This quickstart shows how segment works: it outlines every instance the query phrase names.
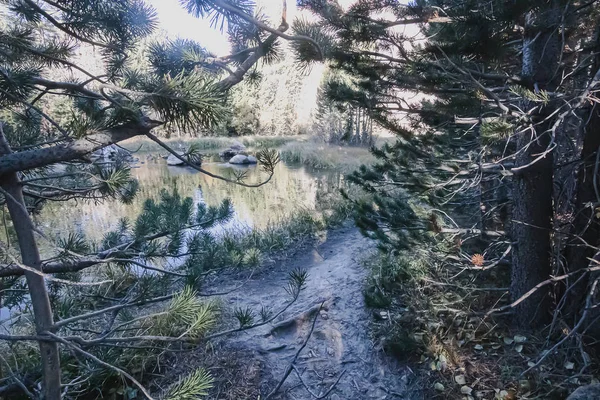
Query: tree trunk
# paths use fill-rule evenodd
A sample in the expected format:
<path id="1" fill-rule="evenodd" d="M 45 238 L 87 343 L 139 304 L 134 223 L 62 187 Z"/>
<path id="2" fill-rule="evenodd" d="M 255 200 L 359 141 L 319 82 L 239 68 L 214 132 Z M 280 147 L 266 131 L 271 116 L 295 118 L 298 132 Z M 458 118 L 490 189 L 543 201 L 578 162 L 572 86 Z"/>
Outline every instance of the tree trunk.
<path id="1" fill-rule="evenodd" d="M 14 172 L 0 176 L 0 185 L 5 192 L 7 206 L 18 240 L 22 263 L 26 266 L 41 272 L 42 265 L 38 247 L 35 239 L 33 223 L 25 207 L 21 183 L 16 173 Z M 41 275 L 33 272 L 26 272 L 25 274 L 33 309 L 37 334 L 53 330 L 53 316 L 47 289 L 44 279 Z M 48 341 L 40 341 L 39 344 L 42 363 L 43 379 L 43 391 L 45 400 L 61 400 L 61 375 L 58 343 Z M 0 155 L 9 153 L 10 149 L 1 131 L 0 132 Z"/>
<path id="2" fill-rule="evenodd" d="M 543 158 L 531 165 L 534 160 L 548 149 L 551 139 L 548 129 L 552 126 L 550 121 L 542 122 L 551 112 L 551 106 L 548 105 L 532 116 L 533 131 L 529 129 L 517 136 L 517 150 L 516 167 L 525 167 L 514 175 L 513 198 L 512 233 L 513 249 L 512 256 L 513 264 L 511 280 L 511 294 L 513 301 L 519 298 L 539 283 L 547 279 L 551 273 L 551 235 L 553 208 L 553 155 L 550 151 Z M 556 27 L 560 20 L 560 9 L 558 1 L 554 1 L 551 8 L 527 15 L 524 41 L 522 75 L 531 83 L 531 89 L 551 89 L 553 77 L 557 70 L 560 51 L 560 42 Z M 515 308 L 515 323 L 522 328 L 537 328 L 548 320 L 551 303 L 548 290 L 544 289 L 535 292 Z M 525 109 L 531 108 L 525 104 Z"/>
<path id="3" fill-rule="evenodd" d="M 596 213 L 595 206 L 600 203 L 600 168 L 599 164 L 600 138 L 600 108 L 594 102 L 583 115 L 583 120 L 588 122 L 583 131 L 583 144 L 580 157 L 581 163 L 578 170 L 575 193 L 574 218 L 570 239 L 565 252 L 568 273 L 590 267 L 589 259 L 596 258 L 597 248 L 600 244 L 600 225 Z M 565 316 L 572 322 L 579 316 L 587 292 L 586 288 L 589 283 L 589 279 L 582 279 L 564 295 L 569 296 L 566 302 Z M 596 55 L 590 80 L 593 80 L 600 69 L 600 56 Z M 565 282 L 566 289 L 573 285 L 580 276 L 576 276 Z M 600 27 L 595 34 L 596 51 L 600 45 Z"/>

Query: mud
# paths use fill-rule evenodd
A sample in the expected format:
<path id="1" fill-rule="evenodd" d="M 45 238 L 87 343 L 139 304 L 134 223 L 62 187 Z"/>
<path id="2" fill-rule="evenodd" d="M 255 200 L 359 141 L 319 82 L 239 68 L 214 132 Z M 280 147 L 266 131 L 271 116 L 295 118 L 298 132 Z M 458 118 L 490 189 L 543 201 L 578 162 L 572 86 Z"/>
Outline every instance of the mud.
<path id="1" fill-rule="evenodd" d="M 309 271 L 309 276 L 304 289 L 295 303 L 273 323 L 223 338 L 229 345 L 248 352 L 259 358 L 272 378 L 271 387 L 279 381 L 300 347 L 308 336 L 315 314 L 319 313 L 313 333 L 295 363 L 305 383 L 316 396 L 322 395 L 343 375 L 332 391 L 324 398 L 341 400 L 346 399 L 418 399 L 407 386 L 411 376 L 411 370 L 384 356 L 369 336 L 371 313 L 365 306 L 362 292 L 367 273 L 359 261 L 373 249 L 374 245 L 354 228 L 346 228 L 329 233 L 318 242 L 301 250 L 291 259 L 283 260 L 253 276 L 241 289 L 221 298 L 225 308 L 250 307 L 257 311 L 263 306 L 281 307 L 289 297 L 285 291 L 288 272 L 300 267 Z M 306 400 L 315 398 L 300 382 L 293 371 L 274 399 L 287 399 Z M 216 291 L 225 292 L 243 282 L 243 278 L 235 279 L 222 279 L 221 284 L 216 282 L 210 287 Z"/>

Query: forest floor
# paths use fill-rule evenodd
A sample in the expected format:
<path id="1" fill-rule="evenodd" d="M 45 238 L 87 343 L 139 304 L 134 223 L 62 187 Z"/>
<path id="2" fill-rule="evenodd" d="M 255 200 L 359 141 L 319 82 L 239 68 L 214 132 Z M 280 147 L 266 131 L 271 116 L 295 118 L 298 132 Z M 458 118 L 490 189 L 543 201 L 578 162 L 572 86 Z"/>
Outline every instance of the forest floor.
<path id="1" fill-rule="evenodd" d="M 353 227 L 346 227 L 324 233 L 320 239 L 301 248 L 291 257 L 276 261 L 254 274 L 249 281 L 246 276 L 220 276 L 207 286 L 214 292 L 227 292 L 243 283 L 242 288 L 220 298 L 224 310 L 251 308 L 258 313 L 262 306 L 270 306 L 277 310 L 290 298 L 285 290 L 288 273 L 298 268 L 307 270 L 309 275 L 304 289 L 294 304 L 272 323 L 225 337 L 208 348 L 176 357 L 171 366 L 179 374 L 204 364 L 215 376 L 215 386 L 209 399 L 264 399 L 281 380 L 296 354 L 308 338 L 307 342 L 294 363 L 295 368 L 273 399 L 290 399 L 305 400 L 317 398 L 344 400 L 355 399 L 419 399 L 418 395 L 410 390 L 411 370 L 384 355 L 369 335 L 372 313 L 365 306 L 363 290 L 367 272 L 360 261 L 374 249 L 374 245 Z M 333 389 L 326 397 L 317 397 L 326 393 L 334 385 Z M 311 335 L 313 321 L 317 322 Z M 298 373 L 302 376 L 303 384 L 298 378 Z"/>

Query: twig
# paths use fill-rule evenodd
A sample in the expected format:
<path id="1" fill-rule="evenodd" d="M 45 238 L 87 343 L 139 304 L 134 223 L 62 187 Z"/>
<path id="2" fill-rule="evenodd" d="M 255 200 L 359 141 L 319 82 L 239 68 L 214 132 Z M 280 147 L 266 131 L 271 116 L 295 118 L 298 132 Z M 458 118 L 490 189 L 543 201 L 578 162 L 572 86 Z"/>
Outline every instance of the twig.
<path id="1" fill-rule="evenodd" d="M 153 398 L 144 386 L 139 382 L 131 375 L 125 371 L 100 359 L 92 354 L 83 350 L 77 346 L 58 336 L 50 332 L 45 332 L 45 334 L 52 337 L 59 342 L 71 348 L 75 351 L 79 353 L 101 365 L 105 367 L 113 370 L 124 376 L 130 380 L 135 386 L 137 386 L 144 395 L 148 400 L 153 400 Z"/>
<path id="2" fill-rule="evenodd" d="M 347 370 L 343 370 L 337 379 L 324 394 L 320 395 L 315 394 L 307 385 L 302 378 L 300 373 L 295 365 L 292 365 L 292 367 L 297 376 L 304 387 L 312 396 L 319 400 L 327 397 L 339 382 L 343 376 Z"/>
<path id="3" fill-rule="evenodd" d="M 549 350 L 544 353 L 536 363 L 521 373 L 520 377 L 524 376 L 528 372 L 537 367 L 551 354 L 559 347 L 570 338 L 575 335 L 586 319 L 590 309 L 592 300 L 594 296 L 599 279 L 596 279 L 593 283 L 591 288 L 587 295 L 586 304 L 585 310 L 577 323 L 569 333 L 563 339 L 558 342 Z"/>
<path id="4" fill-rule="evenodd" d="M 250 188 L 254 188 L 262 186 L 268 183 L 272 178 L 274 174 L 274 168 L 268 171 L 269 175 L 267 179 L 257 184 L 247 184 L 234 180 L 229 179 L 224 177 L 210 172 L 189 161 L 188 159 L 182 156 L 163 142 L 157 137 L 149 132 L 145 135 L 179 160 L 183 162 L 188 166 L 206 175 L 216 179 L 222 180 L 226 182 L 231 183 Z"/>
<path id="5" fill-rule="evenodd" d="M 298 349 L 293 358 L 291 362 L 287 368 L 283 376 L 280 380 L 276 387 L 265 397 L 265 400 L 269 400 L 276 394 L 287 379 L 293 369 L 294 364 L 302 350 L 305 348 L 314 330 L 319 314 L 319 312 L 317 312 L 314 319 L 310 330 L 302 346 Z M 320 310 L 324 303 L 323 301 L 319 309 Z"/>

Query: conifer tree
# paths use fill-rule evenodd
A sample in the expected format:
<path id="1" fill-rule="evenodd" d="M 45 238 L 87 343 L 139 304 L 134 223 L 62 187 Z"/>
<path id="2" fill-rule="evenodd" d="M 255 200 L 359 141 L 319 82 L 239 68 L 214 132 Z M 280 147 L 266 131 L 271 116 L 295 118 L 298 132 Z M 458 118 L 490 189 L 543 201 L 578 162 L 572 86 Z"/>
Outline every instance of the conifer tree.
<path id="1" fill-rule="evenodd" d="M 512 260 L 511 297 L 515 323 L 522 328 L 538 328 L 553 319 L 562 318 L 574 330 L 594 322 L 583 301 L 594 298 L 595 280 L 588 278 L 596 257 L 597 223 L 591 211 L 599 199 L 590 190 L 597 173 L 597 148 L 592 145 L 596 113 L 594 94 L 597 89 L 597 2 L 537 1 L 417 1 L 407 4 L 375 0 L 359 1 L 344 10 L 336 1 L 306 0 L 301 4 L 318 16 L 316 20 L 296 22 L 297 31 L 318 41 L 330 66 L 351 76 L 352 85 L 327 85 L 326 94 L 333 102 L 359 101 L 374 121 L 398 134 L 398 142 L 373 151 L 380 161 L 353 174 L 350 179 L 374 195 L 373 203 L 357 203 L 358 223 L 365 233 L 378 239 L 383 250 L 396 253 L 422 242 L 442 242 L 452 235 L 458 244 L 475 235 L 485 244 L 480 251 L 492 260 Z M 299 62 L 312 63 L 314 51 L 301 42 L 295 44 Z M 458 253 L 458 259 L 469 259 L 459 245 L 449 251 Z M 419 95 L 421 100 L 410 102 L 406 99 Z M 555 285 L 552 276 L 563 276 Z"/>
<path id="2" fill-rule="evenodd" d="M 170 148 L 151 131 L 160 126 L 174 126 L 187 133 L 210 128 L 228 116 L 224 101 L 226 91 L 236 84 L 262 59 L 276 56 L 278 39 L 314 41 L 309 38 L 289 35 L 285 12 L 277 29 L 255 15 L 252 2 L 244 0 L 182 0 L 182 4 L 194 17 L 211 18 L 216 26 L 227 26 L 236 45 L 231 56 L 214 57 L 198 43 L 180 40 L 152 43 L 143 63 L 135 56 L 136 45 L 156 28 L 156 12 L 141 0 L 2 0 L 0 32 L 0 204 L 8 214 L 6 242 L 0 243 L 3 304 L 31 304 L 33 324 L 21 319 L 11 334 L 2 334 L 3 348 L 17 354 L 18 363 L 0 359 L 5 382 L 0 397 L 15 393 L 52 400 L 85 392 L 99 382 L 112 387 L 123 377 L 141 395 L 151 397 L 134 375 L 142 373 L 150 356 L 160 354 L 174 341 L 199 341 L 214 324 L 213 305 L 198 299 L 196 291 L 207 269 L 225 263 L 228 256 L 214 251 L 214 239 L 207 229 L 232 217 L 228 200 L 217 207 L 206 207 L 176 193 L 162 192 L 159 201 L 147 200 L 142 213 L 133 221 L 124 220 L 97 244 L 74 232 L 65 232 L 58 238 L 48 236 L 36 226 L 31 216 L 47 203 L 68 200 L 101 201 L 112 197 L 128 203 L 136 193 L 138 183 L 132 178 L 128 160 L 96 158 L 93 154 L 136 136 L 146 136 L 192 168 L 215 178 L 250 187 L 268 183 L 279 158 L 275 152 L 266 150 L 257 155 L 266 175 L 263 182 L 253 185 L 212 174 L 202 168 L 198 151 L 193 146 L 182 155 Z M 171 391 L 189 396 L 202 395 L 211 381 L 201 370 Z M 132 314 L 143 305 L 165 304 L 163 312 Z M 295 274 L 290 293 L 297 297 L 303 274 Z M 97 63 L 78 56 L 78 52 L 99 54 L 101 62 Z M 34 352 L 24 342 L 38 342 L 40 351 Z M 179 260 L 178 267 L 170 269 L 165 260 Z"/>

